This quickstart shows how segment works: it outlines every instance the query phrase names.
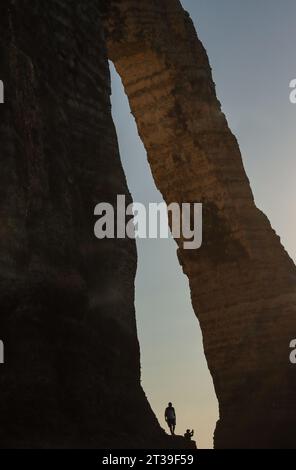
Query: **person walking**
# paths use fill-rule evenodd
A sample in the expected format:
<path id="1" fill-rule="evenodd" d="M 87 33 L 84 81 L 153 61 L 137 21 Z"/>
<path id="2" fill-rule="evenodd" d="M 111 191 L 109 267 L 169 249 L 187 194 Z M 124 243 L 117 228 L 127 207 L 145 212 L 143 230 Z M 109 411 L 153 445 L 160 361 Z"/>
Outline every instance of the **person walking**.
<path id="1" fill-rule="evenodd" d="M 169 402 L 167 407 L 165 410 L 165 419 L 167 423 L 171 433 L 173 436 L 175 433 L 176 419 L 176 415 L 175 410 L 171 402 Z"/>

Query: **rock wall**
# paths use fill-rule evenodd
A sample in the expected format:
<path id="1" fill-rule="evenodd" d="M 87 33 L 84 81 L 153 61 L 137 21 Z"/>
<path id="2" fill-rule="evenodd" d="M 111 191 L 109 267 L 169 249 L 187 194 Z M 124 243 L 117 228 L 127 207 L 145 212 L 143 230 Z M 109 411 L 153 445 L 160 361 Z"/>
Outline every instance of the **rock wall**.
<path id="1" fill-rule="evenodd" d="M 118 154 L 118 147 L 110 110 L 110 81 L 107 56 L 113 61 L 123 80 L 156 183 L 167 202 L 204 202 L 204 240 L 201 250 L 184 252 L 181 242 L 177 252 L 184 271 L 189 278 L 193 305 L 202 328 L 205 352 L 219 401 L 220 416 L 215 435 L 215 447 L 295 447 L 295 373 L 288 361 L 289 343 L 296 330 L 295 299 L 295 268 L 265 216 L 256 207 L 243 166 L 237 141 L 230 131 L 217 99 L 206 52 L 197 37 L 192 22 L 177 0 L 90 0 L 2 0 L 0 7 L 0 73 L 5 86 L 5 104 L 0 106 L 0 336 L 5 345 L 5 363 L 0 369 L 0 447 L 182 447 L 182 440 L 171 441 L 161 430 L 140 386 L 140 361 L 134 310 L 135 243 L 129 240 L 95 240 L 93 233 L 95 204 L 102 201 L 114 203 L 118 193 L 130 198 Z M 108 56 L 105 45 L 105 35 L 108 43 Z"/>
<path id="2" fill-rule="evenodd" d="M 180 263 L 190 282 L 192 303 L 201 325 L 205 352 L 219 402 L 220 417 L 215 434 L 215 447 L 294 447 L 296 443 L 293 428 L 296 417 L 295 401 L 296 375 L 289 363 L 289 343 L 296 330 L 296 315 L 295 266 L 281 245 L 267 218 L 255 205 L 249 183 L 245 173 L 238 144 L 228 126 L 217 97 L 206 52 L 197 36 L 191 20 L 178 0 L 113 0 L 104 4 L 103 18 L 105 26 L 109 55 L 121 77 L 138 127 L 139 134 L 145 146 L 156 184 L 167 202 L 204 202 L 202 249 L 195 251 L 178 249 Z"/>
<path id="3" fill-rule="evenodd" d="M 100 21 L 99 2 L 79 0 L 2 0 L 0 6 L 0 75 L 5 85 L 5 102 L 0 107 L 0 337 L 5 346 L 5 364 L 0 367 L 0 448 L 33 447 L 41 448 L 54 447 L 168 447 L 173 445 L 161 430 L 140 386 L 140 359 L 134 312 L 134 280 L 136 268 L 135 242 L 128 240 L 97 240 L 94 236 L 94 208 L 100 201 L 115 203 L 117 194 L 124 194 L 131 200 L 119 158 L 117 140 L 111 116 L 110 95 L 110 79 L 104 37 Z"/>

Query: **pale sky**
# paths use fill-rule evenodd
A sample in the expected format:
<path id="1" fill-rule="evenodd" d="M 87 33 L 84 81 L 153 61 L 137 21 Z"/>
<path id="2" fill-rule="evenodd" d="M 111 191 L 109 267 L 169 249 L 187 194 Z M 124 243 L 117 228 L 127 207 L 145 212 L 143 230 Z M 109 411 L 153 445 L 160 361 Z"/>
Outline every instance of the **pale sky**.
<path id="1" fill-rule="evenodd" d="M 182 0 L 183 6 L 190 14 L 209 55 L 219 98 L 232 130 L 238 138 L 242 152 L 244 164 L 254 192 L 257 205 L 267 214 L 289 254 L 296 260 L 296 248 L 294 242 L 296 234 L 296 219 L 294 204 L 296 191 L 294 181 L 296 172 L 295 147 L 296 106 L 289 102 L 289 83 L 296 75 L 296 61 L 294 47 L 296 40 L 296 0 L 210 0 Z M 162 426 L 166 429 L 163 414 L 168 401 L 172 401 L 177 411 L 177 434 L 183 434 L 187 427 L 195 429 L 199 448 L 212 448 L 212 437 L 218 414 L 217 402 L 203 352 L 201 334 L 198 323 L 191 306 L 187 279 L 183 274 L 177 260 L 175 243 L 171 240 L 139 240 L 137 244 L 138 250 L 138 269 L 136 281 L 136 312 L 139 338 L 141 350 L 142 384 L 152 407 Z M 112 65 L 112 110 L 117 131 L 122 161 L 134 201 L 146 203 L 162 200 L 152 179 L 145 151 L 137 133 L 136 126 L 120 81 Z"/>

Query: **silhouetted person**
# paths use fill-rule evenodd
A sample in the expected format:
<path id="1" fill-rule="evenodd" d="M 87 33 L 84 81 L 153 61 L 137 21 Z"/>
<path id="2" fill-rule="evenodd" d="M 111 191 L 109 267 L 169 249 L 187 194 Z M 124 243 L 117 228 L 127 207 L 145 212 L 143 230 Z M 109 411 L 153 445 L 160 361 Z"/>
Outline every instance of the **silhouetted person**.
<path id="1" fill-rule="evenodd" d="M 184 435 L 184 439 L 185 437 L 186 441 L 191 442 L 191 438 L 192 438 L 194 434 L 194 430 L 190 431 L 191 430 L 187 429 L 185 434 Z"/>
<path id="2" fill-rule="evenodd" d="M 173 435 L 175 434 L 176 418 L 175 410 L 170 401 L 165 411 L 165 419 L 167 423 L 171 433 Z"/>

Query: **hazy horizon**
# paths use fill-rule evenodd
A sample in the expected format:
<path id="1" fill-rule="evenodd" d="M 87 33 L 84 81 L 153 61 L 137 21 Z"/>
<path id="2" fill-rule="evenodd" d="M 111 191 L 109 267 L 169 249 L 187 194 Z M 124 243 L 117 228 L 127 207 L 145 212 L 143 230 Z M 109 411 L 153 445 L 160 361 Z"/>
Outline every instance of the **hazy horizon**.
<path id="1" fill-rule="evenodd" d="M 268 9 L 262 0 L 252 0 L 243 3 L 232 0 L 183 0 L 182 4 L 193 20 L 199 36 L 208 52 L 218 96 L 230 127 L 238 139 L 242 153 L 244 165 L 255 196 L 256 205 L 266 213 L 292 258 L 296 260 L 296 248 L 294 243 L 296 227 L 292 201 L 295 197 L 293 143 L 296 107 L 289 102 L 289 84 L 291 79 L 296 78 L 296 63 L 292 61 L 295 32 L 294 22 L 296 7 L 294 0 L 286 0 L 280 4 L 274 0 L 270 0 Z M 217 403 L 202 347 L 202 338 L 198 322 L 191 306 L 188 282 L 179 265 L 176 255 L 176 246 L 174 240 L 137 240 L 138 268 L 136 282 L 136 314 L 141 351 L 142 383 L 150 403 L 162 426 L 166 429 L 163 414 L 168 401 L 173 401 L 177 414 L 177 434 L 183 434 L 187 428 L 195 428 L 199 448 L 212 447 L 213 432 L 218 415 Z M 161 196 L 155 187 L 144 148 L 140 140 L 119 78 L 112 65 L 112 111 L 117 131 L 121 157 L 130 190 L 135 201 L 145 203 L 161 201 Z"/>

